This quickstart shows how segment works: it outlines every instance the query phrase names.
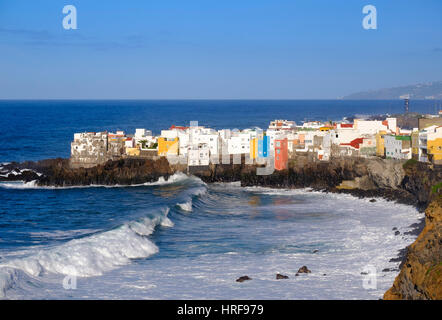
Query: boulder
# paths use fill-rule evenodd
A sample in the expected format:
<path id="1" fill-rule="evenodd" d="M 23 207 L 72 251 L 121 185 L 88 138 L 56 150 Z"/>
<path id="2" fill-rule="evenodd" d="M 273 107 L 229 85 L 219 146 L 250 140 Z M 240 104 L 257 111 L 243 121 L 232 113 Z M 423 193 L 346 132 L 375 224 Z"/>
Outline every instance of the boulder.
<path id="1" fill-rule="evenodd" d="M 308 266 L 303 266 L 298 270 L 297 274 L 304 273 L 311 273 L 311 271 L 306 267 Z"/>
<path id="2" fill-rule="evenodd" d="M 252 280 L 252 278 L 251 278 L 246 275 L 247 276 L 242 276 L 236 280 L 236 282 L 240 282 L 241 283 L 248 280 Z"/>

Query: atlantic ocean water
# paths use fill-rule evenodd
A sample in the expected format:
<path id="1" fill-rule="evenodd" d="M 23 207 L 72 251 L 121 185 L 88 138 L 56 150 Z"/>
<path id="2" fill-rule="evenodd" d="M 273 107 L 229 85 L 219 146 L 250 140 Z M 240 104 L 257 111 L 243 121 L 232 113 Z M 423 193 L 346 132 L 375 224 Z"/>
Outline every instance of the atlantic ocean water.
<path id="1" fill-rule="evenodd" d="M 256 187 L 243 188 L 236 183 L 207 185 L 195 177 L 177 174 L 168 179 L 137 186 L 99 186 L 64 188 L 45 188 L 19 182 L 0 183 L 0 298 L 8 299 L 379 299 L 390 286 L 398 272 L 398 262 L 390 261 L 416 237 L 406 231 L 423 216 L 415 208 L 380 199 L 375 202 L 346 195 L 327 194 L 308 190 L 276 190 Z M 191 120 L 217 129 L 228 128 L 266 127 L 271 119 L 312 120 L 337 120 L 356 114 L 374 114 L 402 112 L 401 101 L 182 101 L 0 101 L 0 163 L 69 156 L 71 141 L 75 132 L 109 130 L 123 130 L 132 134 L 137 127 L 149 129 L 156 133 L 173 125 L 188 125 Z M 432 101 L 416 101 L 413 111 L 432 112 Z M 375 270 L 375 285 L 368 286 L 364 273 Z M 297 270 L 305 264 L 313 273 L 295 276 Z M 240 284 L 234 280 L 246 274 L 253 279 Z M 288 274 L 289 280 L 275 280 L 276 273 Z M 394 226 L 400 231 L 400 235 L 394 235 Z"/>

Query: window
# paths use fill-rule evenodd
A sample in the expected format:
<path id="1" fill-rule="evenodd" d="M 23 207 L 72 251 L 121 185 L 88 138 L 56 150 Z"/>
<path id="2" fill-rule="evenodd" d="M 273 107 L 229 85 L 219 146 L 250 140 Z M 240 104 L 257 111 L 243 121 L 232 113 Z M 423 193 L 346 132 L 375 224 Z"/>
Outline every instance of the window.
<path id="1" fill-rule="evenodd" d="M 275 150 L 277 151 L 277 154 L 280 154 L 280 149 Z"/>
<path id="2" fill-rule="evenodd" d="M 280 141 L 277 141 L 276 144 L 277 148 L 278 147 L 282 146 L 280 145 Z"/>

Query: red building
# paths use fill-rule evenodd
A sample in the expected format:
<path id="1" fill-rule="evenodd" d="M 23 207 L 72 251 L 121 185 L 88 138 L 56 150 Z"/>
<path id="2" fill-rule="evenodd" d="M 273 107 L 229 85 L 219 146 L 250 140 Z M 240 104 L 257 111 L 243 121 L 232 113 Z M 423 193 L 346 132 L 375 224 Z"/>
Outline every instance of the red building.
<path id="1" fill-rule="evenodd" d="M 274 143 L 275 147 L 275 155 L 274 166 L 276 170 L 283 170 L 288 168 L 288 142 L 287 138 L 283 139 L 276 139 Z"/>

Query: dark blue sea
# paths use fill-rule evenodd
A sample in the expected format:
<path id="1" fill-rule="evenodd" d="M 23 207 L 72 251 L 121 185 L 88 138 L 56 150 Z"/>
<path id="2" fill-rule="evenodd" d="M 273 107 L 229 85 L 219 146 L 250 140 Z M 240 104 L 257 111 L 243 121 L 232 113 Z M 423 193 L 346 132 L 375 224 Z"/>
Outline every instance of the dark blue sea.
<path id="1" fill-rule="evenodd" d="M 11 182 L 0 183 L 0 297 L 6 299 L 208 299 L 212 298 L 235 299 L 378 299 L 391 285 L 397 272 L 382 272 L 399 266 L 389 260 L 414 240 L 414 235 L 404 234 L 422 215 L 411 207 L 379 199 L 376 203 L 346 195 L 334 195 L 306 190 L 275 190 L 263 188 L 242 188 L 236 183 L 207 185 L 197 178 L 178 173 L 168 180 L 128 187 L 95 186 L 76 188 L 37 188 L 33 183 Z M 74 133 L 83 131 L 120 130 L 133 134 L 136 127 L 149 129 L 156 133 L 173 125 L 188 125 L 192 120 L 216 129 L 227 128 L 267 127 L 271 119 L 310 120 L 339 120 L 347 116 L 403 112 L 402 101 L 245 101 L 170 101 L 0 101 L 0 163 L 60 157 L 69 158 L 70 144 Z M 434 112 L 434 101 L 411 101 L 411 111 Z M 366 281 L 361 274 L 364 270 L 375 271 L 376 286 L 367 288 Z M 295 277 L 296 271 L 305 264 L 313 273 Z M 238 284 L 235 279 L 245 274 L 254 280 Z M 275 280 L 276 272 L 290 276 L 288 280 Z M 401 236 L 394 236 L 394 226 L 401 232 Z"/>

